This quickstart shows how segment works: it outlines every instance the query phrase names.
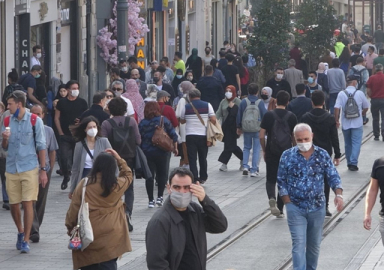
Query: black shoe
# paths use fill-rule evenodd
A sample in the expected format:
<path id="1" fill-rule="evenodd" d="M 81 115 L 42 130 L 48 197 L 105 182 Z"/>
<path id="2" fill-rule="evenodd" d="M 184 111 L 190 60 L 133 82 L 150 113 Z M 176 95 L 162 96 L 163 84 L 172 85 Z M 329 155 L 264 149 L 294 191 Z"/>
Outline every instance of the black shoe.
<path id="1" fill-rule="evenodd" d="M 374 141 L 379 141 L 380 140 L 379 137 L 374 137 Z"/>
<path id="2" fill-rule="evenodd" d="M 328 210 L 330 209 L 326 208 L 326 215 L 327 217 L 331 217 L 332 215 L 332 213 Z"/>
<path id="3" fill-rule="evenodd" d="M 133 227 L 132 223 L 131 218 L 127 213 L 126 215 L 127 221 L 129 232 L 132 232 L 133 231 Z"/>
<path id="4" fill-rule="evenodd" d="M 3 202 L 3 209 L 8 210 L 10 210 L 10 206 L 8 202 Z"/>
<path id="5" fill-rule="evenodd" d="M 67 189 L 69 180 L 70 179 L 66 177 L 65 176 L 61 185 L 61 189 L 63 190 Z"/>
<path id="6" fill-rule="evenodd" d="M 364 122 L 363 120 L 363 125 L 365 125 L 369 122 L 369 118 L 366 118 Z"/>
<path id="7" fill-rule="evenodd" d="M 199 180 L 199 182 L 201 185 L 205 184 L 206 180 Z"/>
<path id="8" fill-rule="evenodd" d="M 59 176 L 63 176 L 63 173 L 61 169 L 57 170 L 56 169 L 56 174 L 61 175 Z"/>
<path id="9" fill-rule="evenodd" d="M 39 241 L 39 234 L 37 233 L 33 233 L 35 234 L 31 234 L 29 239 L 34 243 L 38 243 Z"/>
<path id="10" fill-rule="evenodd" d="M 352 171 L 357 171 L 360 169 L 355 165 L 349 165 L 349 170 Z"/>

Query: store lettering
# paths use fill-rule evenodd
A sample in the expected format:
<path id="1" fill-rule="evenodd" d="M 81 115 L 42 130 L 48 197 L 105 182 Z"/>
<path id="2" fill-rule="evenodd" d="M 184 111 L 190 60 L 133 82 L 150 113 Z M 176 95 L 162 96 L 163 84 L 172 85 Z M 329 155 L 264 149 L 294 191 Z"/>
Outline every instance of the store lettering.
<path id="1" fill-rule="evenodd" d="M 137 44 L 137 50 L 136 57 L 138 60 L 138 66 L 142 68 L 143 69 L 145 69 L 145 52 L 144 48 L 145 44 L 145 40 L 143 37 Z"/>
<path id="2" fill-rule="evenodd" d="M 22 61 L 22 68 L 26 68 L 26 70 L 25 72 L 23 69 L 22 74 L 25 74 L 29 69 L 29 59 L 28 54 L 29 56 L 28 45 L 28 41 L 29 40 L 25 39 L 21 41 L 22 48 L 21 49 L 21 58 L 23 58 Z"/>

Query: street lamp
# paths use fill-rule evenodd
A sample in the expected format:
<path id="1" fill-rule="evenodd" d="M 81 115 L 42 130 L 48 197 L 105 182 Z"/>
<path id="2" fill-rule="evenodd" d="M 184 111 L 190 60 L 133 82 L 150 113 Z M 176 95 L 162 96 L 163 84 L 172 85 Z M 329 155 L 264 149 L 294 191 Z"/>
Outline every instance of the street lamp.
<path id="1" fill-rule="evenodd" d="M 116 10 L 117 12 L 117 54 L 119 62 L 122 60 L 127 60 L 127 55 L 128 37 L 128 10 L 129 6 L 128 4 L 128 0 L 117 0 Z"/>

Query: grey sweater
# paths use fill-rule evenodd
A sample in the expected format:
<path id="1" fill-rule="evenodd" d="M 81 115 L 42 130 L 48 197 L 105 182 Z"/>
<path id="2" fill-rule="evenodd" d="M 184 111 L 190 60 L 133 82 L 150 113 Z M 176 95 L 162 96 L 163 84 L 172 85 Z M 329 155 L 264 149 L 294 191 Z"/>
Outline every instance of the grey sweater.
<path id="1" fill-rule="evenodd" d="M 345 90 L 346 88 L 346 84 L 345 75 L 343 70 L 339 68 L 332 68 L 327 71 L 328 82 L 329 92 L 331 94 L 338 93 L 342 90 Z"/>

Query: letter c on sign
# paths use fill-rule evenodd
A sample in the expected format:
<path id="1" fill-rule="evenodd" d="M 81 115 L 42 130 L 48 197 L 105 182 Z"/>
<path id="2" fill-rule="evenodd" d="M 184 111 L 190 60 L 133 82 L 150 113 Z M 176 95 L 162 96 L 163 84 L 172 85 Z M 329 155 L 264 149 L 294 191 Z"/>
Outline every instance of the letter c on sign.
<path id="1" fill-rule="evenodd" d="M 26 39 L 22 41 L 22 46 L 27 47 L 27 40 Z"/>

